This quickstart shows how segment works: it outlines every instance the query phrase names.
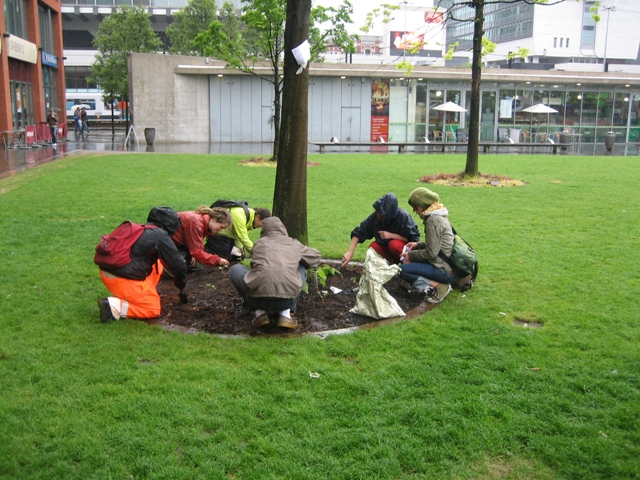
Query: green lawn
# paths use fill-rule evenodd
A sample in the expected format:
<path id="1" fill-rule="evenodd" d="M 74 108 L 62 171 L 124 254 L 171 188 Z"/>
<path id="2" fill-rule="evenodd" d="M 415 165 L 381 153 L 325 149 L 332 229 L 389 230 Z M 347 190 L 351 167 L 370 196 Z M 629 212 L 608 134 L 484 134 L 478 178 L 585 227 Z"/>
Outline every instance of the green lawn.
<path id="1" fill-rule="evenodd" d="M 132 320 L 100 324 L 96 299 L 107 294 L 91 258 L 98 238 L 123 220 L 144 221 L 151 206 L 166 205 L 182 211 L 223 198 L 245 199 L 253 206 L 271 206 L 276 169 L 239 166 L 239 156 L 210 155 L 119 154 L 67 158 L 0 180 L 0 479 L 466 479 L 555 479 L 640 478 L 640 250 L 640 165 L 635 157 L 481 156 L 480 171 L 520 178 L 529 185 L 518 188 L 436 187 L 455 227 L 479 251 L 481 276 L 468 293 L 453 292 L 439 308 L 416 319 L 368 331 L 326 338 L 259 338 L 233 339 L 173 333 Z M 348 247 L 350 230 L 372 211 L 372 203 L 385 192 L 397 193 L 402 206 L 422 175 L 463 170 L 463 155 L 328 155 L 309 157 L 321 165 L 309 169 L 309 239 L 327 257 L 340 258 Z M 516 320 L 543 323 L 542 329 L 515 326 Z M 360 245 L 355 258 L 362 259 L 366 248 Z"/>

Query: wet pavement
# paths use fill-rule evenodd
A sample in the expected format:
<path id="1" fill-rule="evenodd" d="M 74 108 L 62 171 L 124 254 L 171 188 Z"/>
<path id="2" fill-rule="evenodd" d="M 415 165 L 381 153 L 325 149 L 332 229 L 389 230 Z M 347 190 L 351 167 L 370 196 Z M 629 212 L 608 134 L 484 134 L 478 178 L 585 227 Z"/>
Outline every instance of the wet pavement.
<path id="1" fill-rule="evenodd" d="M 83 135 L 71 133 L 69 139 L 59 143 L 55 149 L 50 145 L 44 145 L 40 147 L 0 149 L 0 179 L 9 177 L 18 172 L 61 158 L 81 152 L 140 152 L 210 154 L 240 154 L 256 156 L 271 156 L 273 143 L 156 143 L 152 147 L 145 144 L 144 137 L 138 139 L 138 144 L 134 141 L 125 144 L 125 131 L 119 131 L 114 134 L 106 129 Z M 563 156 L 582 155 L 640 156 L 640 144 L 621 144 L 615 144 L 612 152 L 607 152 L 603 144 L 578 144 L 558 154 Z M 369 147 L 353 147 L 343 146 L 323 155 L 338 153 L 372 153 Z M 508 149 L 511 150 L 500 153 L 528 155 L 518 151 L 516 144 Z M 310 144 L 309 154 L 318 153 L 318 148 Z M 466 149 L 458 149 L 447 153 L 464 153 Z M 422 153 L 419 151 L 406 153 Z"/>

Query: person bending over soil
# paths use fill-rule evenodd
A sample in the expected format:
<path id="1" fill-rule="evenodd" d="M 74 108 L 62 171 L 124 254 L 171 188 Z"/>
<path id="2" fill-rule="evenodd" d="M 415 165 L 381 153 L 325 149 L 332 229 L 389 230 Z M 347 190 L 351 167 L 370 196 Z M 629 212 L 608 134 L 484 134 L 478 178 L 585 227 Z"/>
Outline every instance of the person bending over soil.
<path id="1" fill-rule="evenodd" d="M 381 197 L 373 204 L 374 212 L 351 232 L 351 243 L 349 249 L 343 256 L 341 266 L 346 266 L 351 259 L 357 245 L 371 238 L 376 238 L 369 246 L 386 259 L 391 264 L 399 263 L 403 248 L 409 242 L 417 242 L 420 238 L 418 226 L 409 213 L 398 207 L 398 198 L 392 193 L 387 193 Z"/>
<path id="2" fill-rule="evenodd" d="M 172 237 L 172 238 L 178 249 L 183 255 L 188 266 L 195 267 L 196 261 L 203 265 L 217 266 L 215 265 L 228 266 L 229 261 L 217 255 L 209 253 L 204 250 L 203 240 L 209 235 L 214 235 L 223 229 L 231 225 L 232 220 L 229 211 L 223 208 L 213 208 L 201 206 L 195 211 L 178 212 L 181 221 L 181 225 Z"/>
<path id="3" fill-rule="evenodd" d="M 130 253 L 131 261 L 122 267 L 109 269 L 101 268 L 100 273 L 103 283 L 114 296 L 98 300 L 101 321 L 105 323 L 123 318 L 136 318 L 141 319 L 158 317 L 161 312 L 161 301 L 156 289 L 165 265 L 173 272 L 174 285 L 181 290 L 187 285 L 186 265 L 183 257 L 177 249 L 170 236 L 177 230 L 180 224 L 180 218 L 174 210 L 168 207 L 155 207 L 149 212 L 147 224 L 158 228 L 146 228 L 136 242 L 132 245 Z"/>
<path id="4" fill-rule="evenodd" d="M 405 255 L 401 268 L 400 277 L 417 290 L 425 294 L 428 303 L 441 303 L 452 290 L 451 284 L 458 280 L 454 274 L 451 266 L 438 254 L 441 252 L 448 257 L 452 253 L 454 242 L 454 235 L 448 216 L 448 210 L 439 200 L 438 194 L 426 188 L 421 187 L 414 190 L 410 195 L 408 203 L 412 206 L 414 212 L 420 216 L 424 224 L 425 241 L 421 243 L 411 242 L 407 244 L 408 251 Z"/>
<path id="5" fill-rule="evenodd" d="M 290 315 L 295 311 L 298 297 L 306 280 L 306 269 L 317 267 L 321 260 L 321 253 L 316 249 L 311 248 L 288 236 L 288 232 L 278 217 L 271 217 L 264 220 L 260 239 L 255 243 L 251 263 L 251 269 L 241 264 L 234 265 L 229 271 L 229 276 L 235 288 L 251 309 L 255 310 L 253 326 L 257 328 L 270 324 L 269 313 L 278 312 L 277 326 L 287 328 L 297 328 L 297 320 Z"/>

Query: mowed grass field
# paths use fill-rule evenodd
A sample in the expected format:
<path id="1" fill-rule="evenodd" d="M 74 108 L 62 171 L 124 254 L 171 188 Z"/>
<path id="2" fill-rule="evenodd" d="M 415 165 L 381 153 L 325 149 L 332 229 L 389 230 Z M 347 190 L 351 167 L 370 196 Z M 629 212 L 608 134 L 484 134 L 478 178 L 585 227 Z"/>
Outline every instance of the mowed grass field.
<path id="1" fill-rule="evenodd" d="M 481 271 L 475 287 L 467 293 L 453 292 L 440 307 L 416 319 L 367 331 L 325 338 L 226 338 L 170 332 L 133 320 L 100 324 L 96 300 L 107 294 L 92 260 L 97 240 L 125 219 L 142 222 L 153 205 L 168 205 L 177 210 L 191 210 L 220 198 L 244 199 L 254 206 L 272 207 L 275 169 L 241 166 L 241 156 L 209 155 L 119 154 L 71 156 L 0 181 L 0 479 L 495 479 L 640 479 L 640 252 L 640 164 L 636 157 L 480 156 L 480 172 L 520 178 L 527 186 L 512 188 L 435 187 L 457 230 L 478 250 Z M 309 157 L 320 165 L 308 168 L 309 242 L 328 258 L 340 258 L 348 247 L 351 230 L 372 211 L 372 203 L 384 193 L 394 192 L 407 209 L 406 199 L 421 175 L 461 172 L 466 159 L 459 155 L 408 155 L 328 154 Z M 363 259 L 367 244 L 359 246 L 354 259 Z"/>

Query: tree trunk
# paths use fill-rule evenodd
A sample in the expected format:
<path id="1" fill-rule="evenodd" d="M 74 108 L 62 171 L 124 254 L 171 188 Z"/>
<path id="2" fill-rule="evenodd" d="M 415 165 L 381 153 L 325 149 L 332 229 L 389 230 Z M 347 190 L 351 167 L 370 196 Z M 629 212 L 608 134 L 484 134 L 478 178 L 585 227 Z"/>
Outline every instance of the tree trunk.
<path id="1" fill-rule="evenodd" d="M 281 88 L 282 84 L 279 78 L 279 71 L 276 65 L 274 68 L 274 98 L 273 102 L 274 110 L 273 122 L 274 128 L 274 140 L 272 157 L 272 161 L 278 161 L 281 124 Z"/>
<path id="2" fill-rule="evenodd" d="M 482 50 L 483 27 L 484 17 L 483 12 L 485 0 L 473 0 L 473 4 L 475 8 L 472 69 L 469 133 L 467 156 L 465 170 L 465 175 L 472 176 L 478 176 L 479 172 L 478 165 L 478 157 L 480 130 L 480 109 L 481 87 L 481 72 Z"/>
<path id="3" fill-rule="evenodd" d="M 308 93 L 309 77 L 308 66 L 297 76 L 296 72 L 299 67 L 291 51 L 309 37 L 311 0 L 288 0 L 284 41 L 284 77 L 278 158 L 273 207 L 273 213 L 280 218 L 287 229 L 290 236 L 306 244 L 308 240 L 307 217 L 307 160 L 308 138 Z"/>

